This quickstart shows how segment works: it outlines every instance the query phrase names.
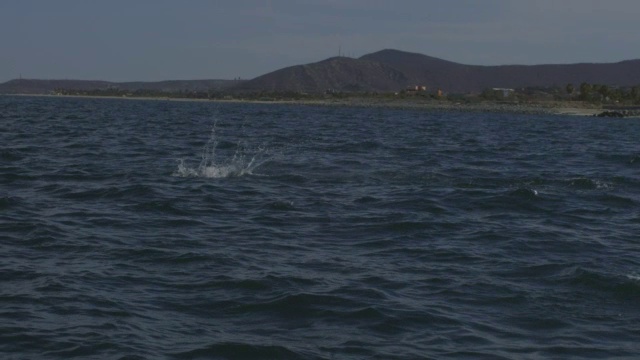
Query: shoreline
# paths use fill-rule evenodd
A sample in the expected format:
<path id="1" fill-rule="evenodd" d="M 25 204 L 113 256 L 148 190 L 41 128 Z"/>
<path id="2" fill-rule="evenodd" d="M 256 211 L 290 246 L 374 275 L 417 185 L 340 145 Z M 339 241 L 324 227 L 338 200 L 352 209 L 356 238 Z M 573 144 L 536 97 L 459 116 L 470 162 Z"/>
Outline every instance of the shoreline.
<path id="1" fill-rule="evenodd" d="M 65 98 L 71 98 L 125 100 L 154 101 L 201 102 L 214 103 L 279 104 L 290 105 L 366 107 L 408 109 L 418 109 L 447 111 L 528 114 L 575 116 L 595 116 L 603 112 L 602 106 L 582 103 L 558 102 L 553 101 L 533 103 L 507 103 L 497 102 L 457 103 L 446 101 L 415 99 L 397 99 L 389 98 L 379 99 L 375 98 L 355 97 L 343 99 L 328 98 L 324 99 L 274 100 L 232 99 L 207 99 L 185 98 L 153 97 L 128 97 L 106 96 L 69 95 L 29 94 L 0 94 L 2 96 Z"/>

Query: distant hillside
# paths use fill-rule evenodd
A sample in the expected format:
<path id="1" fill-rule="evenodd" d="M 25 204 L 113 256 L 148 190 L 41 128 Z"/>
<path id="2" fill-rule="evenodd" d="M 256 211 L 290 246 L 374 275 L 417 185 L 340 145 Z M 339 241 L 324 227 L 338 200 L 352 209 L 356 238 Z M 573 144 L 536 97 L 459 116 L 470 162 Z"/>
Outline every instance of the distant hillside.
<path id="1" fill-rule="evenodd" d="M 640 60 L 632 60 L 615 63 L 593 64 L 588 63 L 551 65 L 514 65 L 492 66 L 465 65 L 420 54 L 388 49 L 365 55 L 359 58 L 335 57 L 309 64 L 292 66 L 268 73 L 248 81 L 230 80 L 180 80 L 153 82 L 118 82 L 71 80 L 41 80 L 17 79 L 0 84 L 0 93 L 17 94 L 48 94 L 60 89 L 71 91 L 117 90 L 130 92 L 145 91 L 169 93 L 202 92 L 210 91 L 247 93 L 270 92 L 322 93 L 329 91 L 344 92 L 395 92 L 414 85 L 426 86 L 431 92 L 440 89 L 448 93 L 463 93 L 480 92 L 488 88 L 511 88 L 564 86 L 572 82 L 577 89 L 582 82 L 621 87 L 640 85 Z"/>
<path id="2" fill-rule="evenodd" d="M 625 61 L 616 63 L 596 64 L 528 65 L 480 66 L 460 64 L 439 59 L 420 54 L 410 53 L 394 50 L 385 50 L 363 56 L 362 59 L 381 62 L 397 69 L 407 76 L 410 83 L 423 84 L 433 88 L 439 88 L 451 92 L 472 92 L 494 87 L 514 88 L 540 86 L 563 86 L 569 83 L 577 85 L 583 82 L 609 85 L 630 86 L 640 84 L 640 60 Z"/>
<path id="3" fill-rule="evenodd" d="M 238 86 L 233 90 L 252 91 L 306 92 L 313 93 L 328 91 L 396 91 L 399 84 L 407 83 L 407 79 L 401 72 L 389 66 L 379 62 L 362 59 L 355 59 L 343 57 L 334 57 L 312 64 L 292 66 L 263 75 Z"/>
<path id="4" fill-rule="evenodd" d="M 393 50 L 382 50 L 356 59 L 340 57 L 305 65 L 292 66 L 269 73 L 242 84 L 237 89 L 259 91 L 291 91 L 317 93 L 332 89 L 338 91 L 397 91 L 413 85 L 423 85 L 432 90 L 441 89 L 446 92 L 457 93 L 479 92 L 487 88 L 500 87 L 508 88 L 562 86 L 572 82 L 576 86 L 583 82 L 608 85 L 631 86 L 640 84 L 640 59 L 606 64 L 525 65 L 485 66 L 465 65 L 420 54 Z"/>
<path id="5" fill-rule="evenodd" d="M 202 91 L 213 90 L 215 91 L 224 90 L 237 85 L 243 82 L 242 80 L 166 80 L 168 81 L 148 82 L 127 82 L 115 83 L 119 88 L 127 90 L 150 90 L 167 92 L 188 91 Z"/>
<path id="6" fill-rule="evenodd" d="M 218 91 L 227 89 L 242 82 L 234 80 L 177 80 L 153 82 L 114 82 L 100 81 L 78 80 L 49 80 L 27 79 L 16 79 L 0 84 L 0 93 L 9 94 L 48 94 L 60 89 L 75 91 L 88 91 L 93 90 L 116 89 L 127 91 L 145 90 L 149 91 L 168 92 L 176 92 L 193 91 L 202 92 L 210 90 Z"/>

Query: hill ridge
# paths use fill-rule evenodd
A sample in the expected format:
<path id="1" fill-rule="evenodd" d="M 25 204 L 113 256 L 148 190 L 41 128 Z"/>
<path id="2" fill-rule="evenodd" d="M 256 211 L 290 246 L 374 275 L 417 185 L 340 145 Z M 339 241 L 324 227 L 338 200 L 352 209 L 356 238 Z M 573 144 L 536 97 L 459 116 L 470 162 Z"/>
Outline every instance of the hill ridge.
<path id="1" fill-rule="evenodd" d="M 410 52 L 394 49 L 383 49 L 357 58 L 335 56 L 311 63 L 288 66 L 262 75 L 250 80 L 169 80 L 150 82 L 133 81 L 115 82 L 96 80 L 56 80 L 16 79 L 0 84 L 0 93 L 46 94 L 60 88 L 68 90 L 90 90 L 114 88 L 126 91 L 145 90 L 161 92 L 193 92 L 200 91 L 239 92 L 285 92 L 308 93 L 339 92 L 396 92 L 411 86 L 426 86 L 431 92 L 440 89 L 448 93 L 476 93 L 488 88 L 511 88 L 565 86 L 570 83 L 576 86 L 586 83 L 625 87 L 640 85 L 640 58 L 607 63 L 542 64 L 536 65 L 473 65 L 463 64 L 415 52 Z"/>
<path id="2" fill-rule="evenodd" d="M 521 65 L 472 65 L 462 64 L 422 54 L 393 49 L 384 49 L 351 60 L 367 61 L 369 69 L 364 66 L 347 69 L 328 69 L 326 61 L 334 58 L 312 63 L 283 68 L 252 79 L 241 85 L 238 89 L 258 91 L 300 91 L 303 87 L 305 92 L 322 92 L 326 90 L 323 86 L 312 87 L 308 84 L 322 84 L 322 78 L 313 78 L 312 74 L 323 74 L 334 79 L 343 79 L 343 81 L 332 81 L 332 88 L 341 91 L 357 88 L 361 91 L 398 91 L 414 85 L 425 86 L 431 90 L 440 89 L 452 93 L 462 93 L 479 92 L 487 88 L 500 87 L 510 88 L 564 86 L 569 83 L 578 84 L 584 82 L 620 86 L 632 86 L 640 84 L 640 60 L 625 60 L 613 63 L 585 63 L 563 64 Z M 312 79 L 305 79 L 307 85 L 302 87 L 297 66 L 304 66 L 306 78 L 312 75 Z M 353 84 L 353 75 L 345 70 L 361 74 L 361 81 Z M 378 69 L 383 71 L 371 71 L 375 62 Z M 359 66 L 365 63 L 353 63 Z"/>

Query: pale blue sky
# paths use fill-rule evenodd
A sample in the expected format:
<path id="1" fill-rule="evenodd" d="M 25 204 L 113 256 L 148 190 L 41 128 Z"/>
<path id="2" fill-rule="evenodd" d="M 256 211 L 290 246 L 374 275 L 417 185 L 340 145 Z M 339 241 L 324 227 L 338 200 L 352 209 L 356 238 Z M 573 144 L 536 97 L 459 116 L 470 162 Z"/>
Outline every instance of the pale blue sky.
<path id="1" fill-rule="evenodd" d="M 344 54 L 356 57 L 385 48 L 392 48 L 421 53 L 461 63 L 484 65 L 592 62 L 611 62 L 640 58 L 640 1 L 636 0 L 351 0 L 110 0 L 0 0 L 0 83 L 16 77 L 56 79 L 92 79 L 118 81 L 139 80 L 148 81 L 170 79 L 250 78 L 287 66 L 317 61 L 337 55 L 340 47 Z"/>

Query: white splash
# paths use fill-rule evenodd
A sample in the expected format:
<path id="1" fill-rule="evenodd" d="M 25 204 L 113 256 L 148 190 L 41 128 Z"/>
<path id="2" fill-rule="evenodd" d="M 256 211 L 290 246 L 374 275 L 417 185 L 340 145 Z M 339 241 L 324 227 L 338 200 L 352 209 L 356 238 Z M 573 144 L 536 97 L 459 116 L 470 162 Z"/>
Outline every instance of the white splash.
<path id="1" fill-rule="evenodd" d="M 225 178 L 228 177 L 236 177 L 246 175 L 251 175 L 256 168 L 268 160 L 264 158 L 268 153 L 264 147 L 258 147 L 254 149 L 249 149 L 244 140 L 238 140 L 233 156 L 226 158 L 222 158 L 216 154 L 217 147 L 219 141 L 216 132 L 216 127 L 214 123 L 210 137 L 202 152 L 202 159 L 197 167 L 191 167 L 185 163 L 184 159 L 178 159 L 178 169 L 171 175 L 181 177 Z"/>

